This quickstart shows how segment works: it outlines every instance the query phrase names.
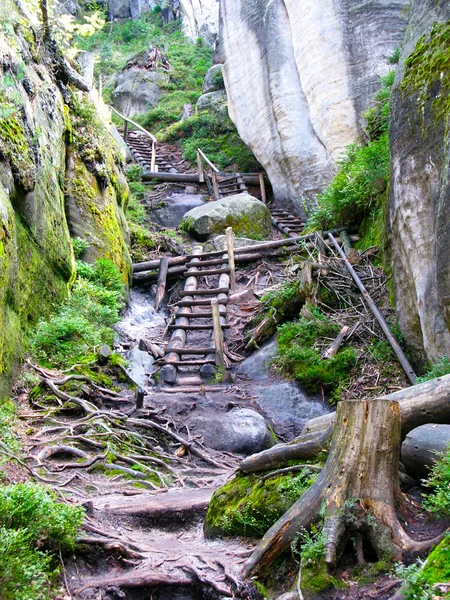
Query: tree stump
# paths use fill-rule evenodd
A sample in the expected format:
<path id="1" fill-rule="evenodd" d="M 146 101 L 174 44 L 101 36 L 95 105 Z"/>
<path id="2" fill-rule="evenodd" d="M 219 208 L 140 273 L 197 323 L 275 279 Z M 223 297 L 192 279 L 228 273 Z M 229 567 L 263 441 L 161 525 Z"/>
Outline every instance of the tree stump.
<path id="1" fill-rule="evenodd" d="M 324 505 L 324 530 L 326 537 L 325 561 L 330 568 L 334 568 L 348 539 L 354 537 L 358 561 L 363 562 L 363 538 L 367 539 L 379 558 L 400 559 L 405 551 L 411 552 L 424 550 L 440 540 L 443 536 L 426 542 L 417 542 L 410 538 L 403 529 L 397 517 L 394 502 L 401 497 L 398 478 L 401 437 L 400 411 L 398 402 L 382 399 L 368 401 L 343 401 L 338 405 L 330 452 L 326 463 L 317 480 L 265 535 L 244 567 L 244 574 L 248 576 L 256 574 L 270 565 L 294 540 L 302 528 L 306 528 L 319 519 L 322 505 Z"/>

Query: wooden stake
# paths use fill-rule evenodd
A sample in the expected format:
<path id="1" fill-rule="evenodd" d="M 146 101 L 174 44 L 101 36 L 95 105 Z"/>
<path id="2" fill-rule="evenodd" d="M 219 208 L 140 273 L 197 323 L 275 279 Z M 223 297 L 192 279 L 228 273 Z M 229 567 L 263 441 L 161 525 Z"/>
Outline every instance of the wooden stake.
<path id="1" fill-rule="evenodd" d="M 211 299 L 211 307 L 213 323 L 213 331 L 215 350 L 215 362 L 217 366 L 224 369 L 226 365 L 224 357 L 224 349 L 223 332 L 221 326 L 221 322 L 220 317 L 218 299 Z"/>
<path id="2" fill-rule="evenodd" d="M 159 276 L 158 275 L 157 289 L 155 301 L 155 312 L 159 311 L 160 304 L 164 297 L 166 286 L 167 277 L 169 264 L 169 257 L 162 257 L 160 261 Z"/>
<path id="3" fill-rule="evenodd" d="M 205 179 L 203 169 L 203 165 L 200 153 L 197 150 L 197 163 L 198 177 L 199 183 L 204 183 Z"/>
<path id="4" fill-rule="evenodd" d="M 401 364 L 410 382 L 414 385 L 417 379 L 416 375 L 406 356 L 396 340 L 393 336 L 384 318 L 381 314 L 373 300 L 354 269 L 348 260 L 344 252 L 337 242 L 332 233 L 328 233 L 328 236 L 341 257 L 345 262 L 347 268 L 350 273 L 379 324 L 382 329 Z"/>
<path id="5" fill-rule="evenodd" d="M 348 326 L 344 326 L 336 338 L 327 350 L 323 353 L 323 359 L 328 359 L 333 357 L 337 353 L 342 342 L 347 335 L 349 328 Z"/>
<path id="6" fill-rule="evenodd" d="M 231 227 L 226 228 L 226 239 L 228 258 L 229 269 L 230 283 L 230 289 L 233 294 L 236 290 L 235 261 L 234 256 L 234 240 L 233 231 Z"/>
<path id="7" fill-rule="evenodd" d="M 264 177 L 262 173 L 259 174 L 259 179 L 261 194 L 261 201 L 265 204 L 267 204 L 267 198 L 265 184 Z"/>
<path id="8" fill-rule="evenodd" d="M 214 170 L 212 174 L 213 189 L 214 193 L 214 197 L 216 201 L 220 199 L 220 195 L 217 178 L 217 174 Z"/>

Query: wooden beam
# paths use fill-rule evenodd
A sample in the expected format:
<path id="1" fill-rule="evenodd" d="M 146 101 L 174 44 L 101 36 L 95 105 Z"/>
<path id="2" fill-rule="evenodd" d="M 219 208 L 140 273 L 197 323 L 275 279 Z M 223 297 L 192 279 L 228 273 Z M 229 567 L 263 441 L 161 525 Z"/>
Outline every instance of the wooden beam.
<path id="1" fill-rule="evenodd" d="M 168 257 L 162 257 L 160 261 L 160 265 L 157 285 L 157 289 L 155 301 L 155 312 L 159 311 L 160 304 L 164 297 L 166 285 L 169 263 Z"/>
<path id="2" fill-rule="evenodd" d="M 234 293 L 236 290 L 235 260 L 234 255 L 234 240 L 233 231 L 231 227 L 226 228 L 226 240 L 228 260 L 229 269 L 230 285 L 231 292 Z"/>
<path id="3" fill-rule="evenodd" d="M 215 351 L 215 362 L 217 366 L 223 369 L 226 367 L 224 355 L 224 347 L 223 332 L 221 326 L 219 307 L 217 298 L 216 299 L 211 300 L 211 307 L 213 323 L 213 332 Z"/>

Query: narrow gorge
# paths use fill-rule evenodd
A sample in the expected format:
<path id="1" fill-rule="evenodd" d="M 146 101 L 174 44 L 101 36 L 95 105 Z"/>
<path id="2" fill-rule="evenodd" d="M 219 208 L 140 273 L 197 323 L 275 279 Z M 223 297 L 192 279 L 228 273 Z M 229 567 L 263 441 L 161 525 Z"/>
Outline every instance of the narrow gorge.
<path id="1" fill-rule="evenodd" d="M 3 0 L 0 15 L 0 594 L 1 600 L 220 600 L 363 600 L 432 600 L 450 597 L 450 279 L 449 241 L 450 5 L 445 0 L 146 0 Z"/>

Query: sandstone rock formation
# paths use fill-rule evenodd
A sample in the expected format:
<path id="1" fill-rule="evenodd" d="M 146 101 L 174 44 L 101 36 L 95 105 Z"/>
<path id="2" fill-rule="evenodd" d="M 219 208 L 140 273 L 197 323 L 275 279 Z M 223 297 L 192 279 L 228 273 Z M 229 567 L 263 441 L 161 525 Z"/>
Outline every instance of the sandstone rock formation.
<path id="1" fill-rule="evenodd" d="M 346 0 L 305 1 L 287 0 L 229 0 L 221 3 L 220 18 L 221 57 L 224 61 L 224 75 L 229 101 L 229 112 L 241 136 L 267 171 L 277 199 L 286 205 L 293 204 L 300 213 L 303 209 L 303 200 L 310 201 L 330 181 L 336 160 L 345 146 L 357 138 L 360 119 L 379 83 L 379 78 L 389 70 L 388 58 L 400 43 L 406 21 L 407 0 L 375 0 L 369 3 L 357 3 Z"/>
<path id="2" fill-rule="evenodd" d="M 236 236 L 263 239 L 269 235 L 271 224 L 271 218 L 269 210 L 263 203 L 246 193 L 241 193 L 195 208 L 186 213 L 181 223 L 182 227 L 195 238 L 201 241 L 205 241 L 213 234 L 224 233 L 227 227 L 232 227 Z"/>
<path id="3" fill-rule="evenodd" d="M 113 93 L 113 104 L 115 108 L 124 114 L 131 117 L 135 114 L 147 112 L 152 107 L 156 105 L 162 97 L 162 93 L 158 85 L 164 79 L 164 75 L 160 73 L 138 68 L 130 68 L 119 73 L 116 78 L 116 86 Z"/>
<path id="4" fill-rule="evenodd" d="M 37 15 L 29 15 L 27 22 L 11 0 L 4 0 L 0 7 L 0 18 L 11 23 L 11 27 L 0 32 L 2 59 L 0 74 L 2 82 L 0 122 L 0 398 L 7 393 L 20 350 L 23 330 L 34 325 L 40 317 L 48 313 L 52 306 L 66 297 L 76 271 L 71 238 L 73 222 L 68 216 L 67 207 L 68 185 L 72 185 L 83 207 L 85 221 L 92 224 L 93 241 L 92 258 L 103 257 L 115 260 L 127 281 L 131 265 L 124 237 L 126 233 L 123 211 L 128 195 L 128 189 L 114 160 L 114 141 L 105 125 L 101 151 L 93 144 L 95 134 L 77 127 L 78 118 L 88 110 L 95 116 L 95 107 L 81 103 L 79 98 L 68 106 L 65 102 L 44 53 L 38 57 L 34 34 L 29 30 L 38 23 Z M 76 172 L 69 182 L 66 161 L 68 155 L 76 157 Z M 4 74 L 17 73 L 20 67 L 22 76 L 7 79 Z M 87 186 L 85 172 L 94 186 Z M 89 239 L 89 232 L 79 232 Z"/>
<path id="5" fill-rule="evenodd" d="M 448 121 L 450 116 L 448 97 L 450 91 L 448 57 L 446 68 L 436 59 L 442 51 L 442 57 L 448 56 L 450 7 L 445 0 L 414 0 L 411 9 L 411 20 L 406 33 L 404 46 L 391 103 L 390 133 L 391 155 L 391 173 L 389 207 L 389 224 L 397 318 L 410 347 L 418 353 L 418 358 L 436 361 L 444 354 L 450 354 L 450 192 L 448 175 L 450 166 Z"/>
<path id="6" fill-rule="evenodd" d="M 218 36 L 219 8 L 219 0 L 179 0 L 181 6 L 183 26 L 183 31 L 188 37 L 194 41 L 199 37 L 203 38 L 206 42 L 213 46 L 216 41 Z"/>

